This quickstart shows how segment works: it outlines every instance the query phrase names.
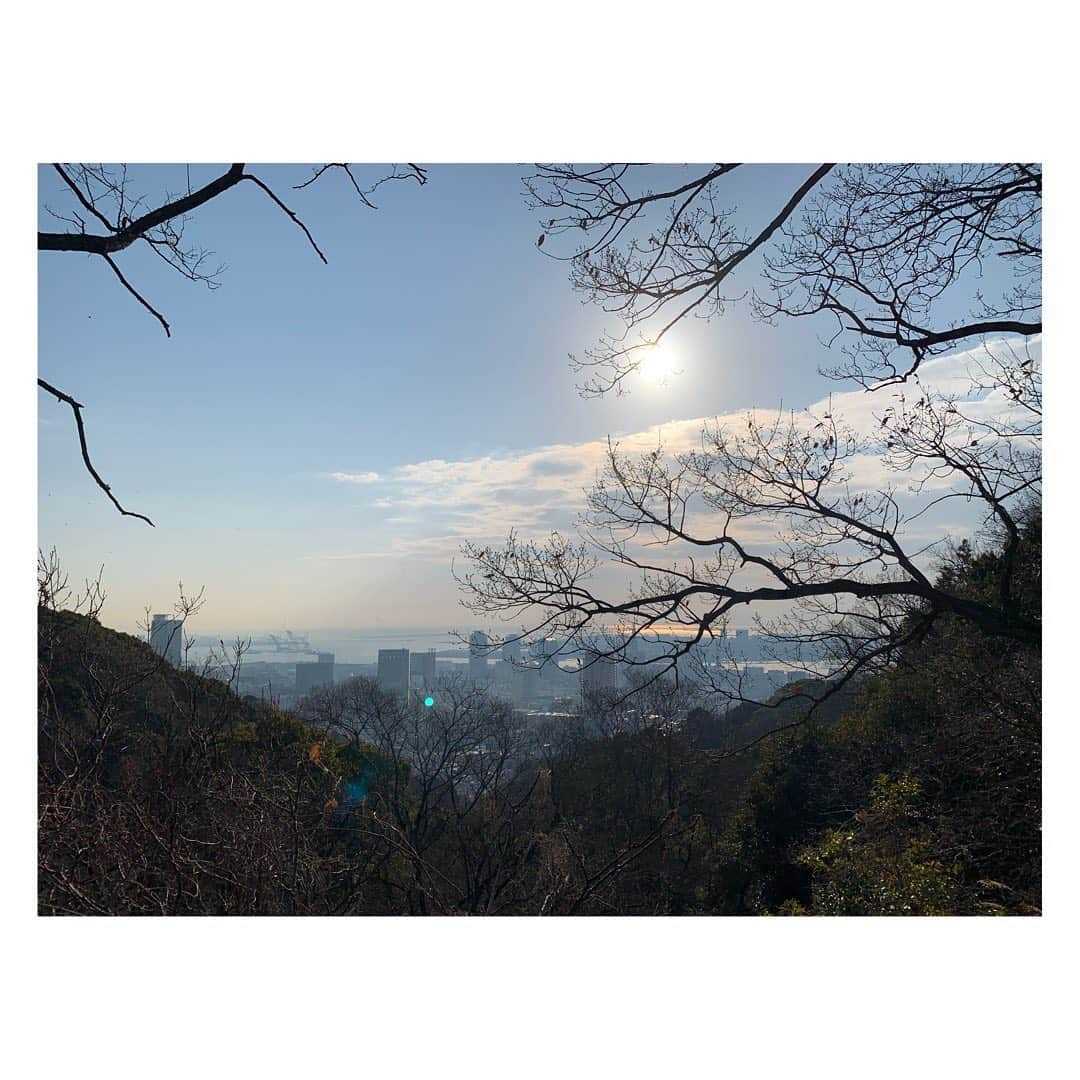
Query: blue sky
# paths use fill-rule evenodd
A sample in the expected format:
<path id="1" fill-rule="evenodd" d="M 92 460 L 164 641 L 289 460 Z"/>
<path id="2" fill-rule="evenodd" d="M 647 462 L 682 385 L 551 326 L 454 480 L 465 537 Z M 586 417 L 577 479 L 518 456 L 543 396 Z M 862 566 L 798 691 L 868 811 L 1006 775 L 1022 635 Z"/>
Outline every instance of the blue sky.
<path id="1" fill-rule="evenodd" d="M 172 338 L 126 293 L 99 258 L 45 252 L 39 258 L 39 372 L 83 402 L 94 461 L 124 505 L 153 517 L 157 529 L 118 515 L 82 469 L 68 411 L 42 394 L 39 403 L 39 545 L 57 548 L 74 580 L 104 569 L 107 623 L 131 631 L 146 605 L 166 611 L 182 578 L 187 588 L 206 586 L 207 604 L 193 629 L 257 631 L 274 627 L 449 627 L 464 622 L 447 562 L 462 537 L 491 535 L 509 522 L 541 529 L 570 523 L 593 465 L 592 450 L 609 434 L 627 434 L 752 407 L 807 406 L 834 388 L 816 372 L 829 358 L 810 322 L 758 325 L 741 306 L 710 324 L 690 319 L 668 338 L 682 374 L 663 387 L 634 383 L 630 396 L 581 399 L 567 360 L 616 323 L 570 291 L 566 266 L 537 252 L 538 220 L 523 202 L 520 166 L 431 166 L 426 187 L 405 183 L 381 188 L 376 212 L 363 207 L 343 176 L 329 174 L 303 192 L 291 189 L 311 174 L 308 166 L 252 167 L 307 223 L 330 262 L 324 267 L 294 225 L 253 185 L 242 185 L 196 211 L 188 232 L 228 266 L 216 291 L 187 282 L 137 246 L 117 258 L 125 273 L 172 324 Z M 735 171 L 726 190 L 748 225 L 773 212 L 807 174 L 807 167 L 765 166 Z M 143 168 L 138 182 L 152 200 L 187 183 L 184 167 Z M 51 167 L 38 173 L 42 202 L 69 204 Z M 220 170 L 192 166 L 191 183 L 199 185 Z M 756 264 L 735 285 L 753 286 Z M 60 227 L 43 214 L 41 228 Z"/>

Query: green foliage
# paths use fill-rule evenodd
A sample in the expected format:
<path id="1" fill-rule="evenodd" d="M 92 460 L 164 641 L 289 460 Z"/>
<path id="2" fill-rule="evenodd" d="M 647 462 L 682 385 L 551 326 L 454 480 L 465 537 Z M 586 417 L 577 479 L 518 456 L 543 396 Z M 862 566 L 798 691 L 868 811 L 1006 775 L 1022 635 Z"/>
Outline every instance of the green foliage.
<path id="1" fill-rule="evenodd" d="M 828 830 L 820 840 L 804 849 L 798 858 L 813 874 L 812 896 L 814 913 L 829 915 L 943 915 L 955 910 L 959 890 L 958 873 L 934 857 L 933 835 L 923 822 L 921 785 L 906 773 L 894 780 L 882 774 L 874 782 L 866 809 L 858 813 L 852 826 Z"/>
<path id="2" fill-rule="evenodd" d="M 723 909 L 736 912 L 805 911 L 822 914 L 1038 913 L 1041 903 L 1041 659 L 1039 649 L 1001 641 L 955 619 L 942 619 L 889 670 L 867 679 L 837 717 L 803 726 L 762 748 L 742 805 L 729 822 L 718 850 Z M 994 547 L 975 555 L 970 545 L 962 545 L 941 572 L 940 583 L 969 598 L 998 589 L 1003 567 Z M 1040 597 L 1041 524 L 1037 512 L 1024 518 L 1024 541 L 1012 572 L 1025 613 L 1038 616 Z"/>

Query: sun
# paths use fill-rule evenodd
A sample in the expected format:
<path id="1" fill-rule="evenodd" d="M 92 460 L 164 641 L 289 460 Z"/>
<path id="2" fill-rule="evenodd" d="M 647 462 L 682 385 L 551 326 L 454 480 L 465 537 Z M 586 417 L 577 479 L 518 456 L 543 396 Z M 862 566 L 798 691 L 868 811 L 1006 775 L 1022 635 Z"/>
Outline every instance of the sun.
<path id="1" fill-rule="evenodd" d="M 666 385 L 674 375 L 678 374 L 674 356 L 667 346 L 660 344 L 650 346 L 644 351 L 643 358 L 639 361 L 638 372 L 644 381 L 653 385 Z"/>

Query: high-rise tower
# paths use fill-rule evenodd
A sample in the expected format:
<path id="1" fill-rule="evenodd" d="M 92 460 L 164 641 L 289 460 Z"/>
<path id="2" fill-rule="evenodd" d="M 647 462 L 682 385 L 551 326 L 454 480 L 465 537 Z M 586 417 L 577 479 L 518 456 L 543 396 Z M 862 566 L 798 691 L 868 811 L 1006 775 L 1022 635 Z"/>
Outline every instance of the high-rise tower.
<path id="1" fill-rule="evenodd" d="M 384 649 L 378 651 L 377 681 L 380 688 L 386 693 L 401 700 L 407 699 L 409 691 L 410 654 L 408 649 Z"/>
<path id="2" fill-rule="evenodd" d="M 295 666 L 295 691 L 298 696 L 308 693 L 318 687 L 332 687 L 334 680 L 334 669 L 335 657 L 333 653 L 317 653 L 317 661 L 298 661 Z"/>
<path id="3" fill-rule="evenodd" d="M 174 667 L 180 667 L 182 660 L 182 621 L 163 614 L 153 614 L 150 633 L 150 643 L 152 648 L 170 662 Z"/>
<path id="4" fill-rule="evenodd" d="M 474 631 L 470 636 L 469 678 L 475 683 L 486 681 L 488 674 L 487 647 L 490 641 L 488 635 L 481 631 Z"/>

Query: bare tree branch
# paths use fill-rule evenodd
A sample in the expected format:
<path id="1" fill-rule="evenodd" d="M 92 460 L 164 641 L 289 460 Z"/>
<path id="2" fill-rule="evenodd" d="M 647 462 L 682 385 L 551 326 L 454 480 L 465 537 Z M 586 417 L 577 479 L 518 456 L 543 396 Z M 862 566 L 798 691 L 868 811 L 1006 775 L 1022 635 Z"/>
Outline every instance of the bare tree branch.
<path id="1" fill-rule="evenodd" d="M 146 243 L 158 258 L 189 280 L 215 288 L 223 267 L 208 269 L 209 252 L 184 240 L 186 215 L 246 180 L 257 186 L 296 224 L 324 265 L 328 260 L 303 220 L 283 202 L 263 180 L 247 171 L 243 163 L 232 164 L 227 170 L 193 192 L 189 174 L 186 194 L 168 195 L 156 206 L 142 213 L 147 199 L 132 190 L 128 167 L 87 164 L 64 166 L 55 162 L 53 169 L 82 209 L 105 228 L 105 234 L 87 233 L 86 220 L 76 209 L 65 215 L 45 207 L 52 216 L 75 227 L 76 232 L 38 232 L 38 251 L 80 252 L 101 257 L 122 285 L 160 324 L 168 337 L 172 335 L 169 322 L 128 279 L 113 256 L 140 240 Z M 330 168 L 343 168 L 365 205 L 373 206 L 368 196 L 383 183 L 392 180 L 411 180 L 422 186 L 427 181 L 426 170 L 411 163 L 406 171 L 394 166 L 390 175 L 377 180 L 371 188 L 363 189 L 347 164 L 323 166 L 308 184 Z M 92 476 L 122 512 L 129 516 L 144 517 L 124 510 L 91 465 L 86 447 L 79 404 L 39 379 L 39 384 L 72 406 L 75 413 L 84 461 Z"/>
<path id="2" fill-rule="evenodd" d="M 113 253 L 124 249 L 158 226 L 203 205 L 238 183 L 245 178 L 243 164 L 234 164 L 223 174 L 191 194 L 164 204 L 117 229 L 111 235 L 38 233 L 38 251 L 79 251 L 100 255 Z"/>
<path id="3" fill-rule="evenodd" d="M 263 181 L 251 174 L 245 173 L 240 179 L 250 180 L 266 193 L 271 200 L 302 230 L 314 250 L 325 265 L 328 261 L 318 246 L 309 230 L 296 214 L 285 205 Z"/>
<path id="4" fill-rule="evenodd" d="M 994 334 L 1032 335 L 1041 329 L 1041 296 L 1037 274 L 1041 255 L 1041 170 L 1034 165 L 875 165 L 819 166 L 763 229 L 749 234 L 737 227 L 737 211 L 719 200 L 731 164 L 708 167 L 685 183 L 634 192 L 632 180 L 646 185 L 656 167 L 610 164 L 598 166 L 542 165 L 524 181 L 533 207 L 550 216 L 538 244 L 563 235 L 580 236 L 583 242 L 568 256 L 544 245 L 544 255 L 571 260 L 571 284 L 587 298 L 622 320 L 621 330 L 609 332 L 573 364 L 592 373 L 582 392 L 622 391 L 640 356 L 687 316 L 717 317 L 738 299 L 721 295 L 721 284 L 755 251 L 763 255 L 764 288 L 753 291 L 752 310 L 760 319 L 832 315 L 848 361 L 833 373 L 871 386 L 883 380 L 902 381 L 917 370 L 923 358 L 953 343 Z M 991 302 L 972 283 L 988 259 L 1010 268 L 1015 284 Z M 934 326 L 935 305 L 946 294 L 966 291 L 974 306 L 972 317 Z M 899 349 L 907 355 L 903 368 L 892 358 Z M 650 216 L 667 211 L 665 221 L 650 224 Z"/>
<path id="5" fill-rule="evenodd" d="M 169 325 L 162 314 L 155 309 L 126 279 L 110 255 L 104 253 L 102 256 L 125 288 L 135 297 L 137 301 L 149 311 L 162 325 L 167 337 L 171 335 Z"/>
<path id="6" fill-rule="evenodd" d="M 889 662 L 942 615 L 951 616 L 1003 641 L 1031 645 L 1041 641 L 1041 619 L 1018 601 L 1012 571 L 1023 536 L 1021 513 L 1041 492 L 1039 364 L 1032 353 L 1005 344 L 972 372 L 973 388 L 1007 400 L 998 411 L 967 417 L 952 398 L 921 387 L 918 398 L 882 413 L 877 434 L 856 435 L 828 411 L 823 416 L 759 418 L 705 429 L 700 450 L 668 455 L 661 448 L 631 457 L 609 442 L 606 465 L 587 499 L 578 541 L 554 533 L 542 542 L 511 535 L 503 546 L 467 544 L 463 550 L 472 567 L 458 577 L 465 606 L 478 614 L 528 622 L 525 640 L 555 636 L 558 653 L 626 666 L 678 677 L 680 662 L 694 660 L 705 646 L 727 643 L 727 620 L 742 606 L 785 613 L 769 623 L 757 619 L 780 664 L 805 663 L 806 675 L 840 689 L 857 674 Z M 933 579 L 923 561 L 932 544 L 910 544 L 908 526 L 941 498 L 940 490 L 976 502 L 1003 533 L 997 595 L 960 595 L 945 581 Z M 869 454 L 906 478 L 918 508 L 910 513 L 892 488 L 873 489 L 855 482 L 860 464 Z M 722 655 L 701 675 L 712 691 L 735 701 L 747 700 L 733 656 Z M 595 573 L 606 564 L 623 578 L 618 591 L 594 586 Z M 639 640 L 656 645 L 645 657 L 634 654 Z M 821 695 L 817 688 L 803 695 L 814 709 Z M 928 484 L 932 497 L 917 501 Z"/>
<path id="7" fill-rule="evenodd" d="M 368 188 L 362 188 L 349 163 L 329 163 L 317 167 L 309 179 L 294 186 L 294 190 L 300 190 L 313 184 L 329 170 L 336 169 L 344 172 L 356 193 L 365 205 L 372 209 L 377 209 L 376 205 L 371 201 L 370 196 L 384 184 L 395 181 L 412 180 L 423 186 L 427 181 L 426 170 L 414 164 L 409 163 L 408 172 L 400 172 L 395 164 L 389 174 L 380 178 Z"/>
<path id="8" fill-rule="evenodd" d="M 83 461 L 87 470 L 98 486 L 104 491 L 121 515 L 137 517 L 153 527 L 153 521 L 144 515 L 136 512 L 126 510 L 112 493 L 110 486 L 105 483 L 92 464 L 89 455 L 81 412 L 84 406 L 68 395 L 59 390 L 42 379 L 38 378 L 38 385 L 52 395 L 61 403 L 65 403 L 70 406 L 75 419 Z"/>

